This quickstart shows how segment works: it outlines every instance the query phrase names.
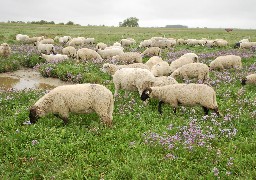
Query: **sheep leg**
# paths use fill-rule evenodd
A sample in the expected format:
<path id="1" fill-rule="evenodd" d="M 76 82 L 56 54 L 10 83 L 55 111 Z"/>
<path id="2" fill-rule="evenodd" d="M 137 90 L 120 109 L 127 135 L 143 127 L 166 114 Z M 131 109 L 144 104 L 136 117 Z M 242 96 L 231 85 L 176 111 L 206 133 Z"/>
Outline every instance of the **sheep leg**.
<path id="1" fill-rule="evenodd" d="M 64 125 L 68 124 L 68 118 L 66 117 L 61 116 L 58 114 L 54 114 L 54 116 L 63 120 L 64 124 Z"/>
<path id="2" fill-rule="evenodd" d="M 209 109 L 208 108 L 203 106 L 203 108 L 205 115 L 208 115 Z"/>
<path id="3" fill-rule="evenodd" d="M 161 115 L 162 113 L 162 105 L 164 102 L 163 101 L 159 101 L 158 107 L 158 111 Z"/>

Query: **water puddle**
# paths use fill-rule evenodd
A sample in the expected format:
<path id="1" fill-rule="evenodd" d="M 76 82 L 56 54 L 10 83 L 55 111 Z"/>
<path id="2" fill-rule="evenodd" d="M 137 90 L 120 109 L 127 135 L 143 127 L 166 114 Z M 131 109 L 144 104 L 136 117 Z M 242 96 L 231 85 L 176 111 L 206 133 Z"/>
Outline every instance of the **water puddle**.
<path id="1" fill-rule="evenodd" d="M 40 73 L 35 70 L 31 69 L 22 69 L 14 72 L 2 73 L 0 75 L 0 91 L 6 91 L 12 89 L 16 90 L 31 89 L 40 89 L 49 90 L 61 85 L 70 84 L 72 83 L 68 82 L 65 82 L 55 78 L 46 78 L 42 77 Z"/>

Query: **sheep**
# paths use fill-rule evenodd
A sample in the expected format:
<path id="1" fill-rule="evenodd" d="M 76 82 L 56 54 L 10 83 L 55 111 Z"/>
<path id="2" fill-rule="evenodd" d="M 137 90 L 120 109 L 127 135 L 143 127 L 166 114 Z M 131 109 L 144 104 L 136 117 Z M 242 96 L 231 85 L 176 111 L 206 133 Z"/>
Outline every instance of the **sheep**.
<path id="1" fill-rule="evenodd" d="M 171 77 L 175 78 L 175 79 L 179 76 L 186 80 L 189 80 L 189 78 L 193 78 L 196 77 L 199 81 L 204 82 L 209 79 L 209 68 L 206 64 L 200 63 L 189 63 L 191 64 L 182 65 L 184 66 L 180 67 L 174 71 L 171 75 Z"/>
<path id="2" fill-rule="evenodd" d="M 55 62 L 53 61 L 58 62 L 60 62 L 65 60 L 69 58 L 68 57 L 67 55 L 57 54 L 54 55 L 52 54 L 49 55 L 43 54 L 41 55 L 43 59 L 44 59 L 48 62 Z"/>
<path id="3" fill-rule="evenodd" d="M 117 62 L 126 63 L 124 64 L 137 63 L 142 63 L 142 58 L 140 53 L 134 52 L 124 52 L 126 53 L 122 53 L 118 55 L 113 56 L 112 59 Z"/>
<path id="4" fill-rule="evenodd" d="M 71 46 L 68 46 L 64 48 L 63 47 L 62 52 L 63 54 L 68 56 L 72 58 L 76 58 L 76 49 L 75 48 Z"/>
<path id="5" fill-rule="evenodd" d="M 253 74 L 249 75 L 244 78 L 243 78 L 241 83 L 243 86 L 247 84 L 249 84 L 256 85 L 256 74 Z"/>
<path id="6" fill-rule="evenodd" d="M 138 68 L 145 69 L 149 70 L 148 66 L 142 63 L 136 63 L 125 65 L 118 65 L 106 63 L 104 64 L 103 65 L 102 71 L 109 74 L 109 75 L 113 76 L 115 72 L 119 69 L 124 68 Z"/>
<path id="7" fill-rule="evenodd" d="M 214 40 L 206 40 L 205 46 L 209 47 L 213 47 L 214 45 Z"/>
<path id="8" fill-rule="evenodd" d="M 148 61 L 145 63 L 149 68 L 151 70 L 154 65 L 160 62 L 163 62 L 162 58 L 158 56 L 153 56 L 151 57 L 150 57 Z"/>
<path id="9" fill-rule="evenodd" d="M 162 115 L 162 111 L 161 107 L 163 103 L 167 103 L 171 105 L 173 108 L 174 113 L 176 113 L 176 108 L 180 105 L 194 106 L 198 104 L 202 106 L 204 111 L 205 115 L 208 115 L 209 109 L 214 110 L 215 113 L 219 116 L 220 116 L 216 99 L 216 94 L 213 88 L 207 85 L 203 84 L 196 84 L 192 83 L 190 84 L 175 84 L 159 87 L 151 87 L 147 88 L 142 92 L 141 96 L 141 100 L 145 101 L 149 98 L 154 98 L 159 100 L 158 108 L 158 112 Z"/>
<path id="10" fill-rule="evenodd" d="M 40 41 L 44 39 L 44 36 L 40 36 L 42 37 L 32 37 L 26 40 L 26 42 L 30 43 L 34 43 L 38 41 Z"/>
<path id="11" fill-rule="evenodd" d="M 84 43 L 87 44 L 94 44 L 95 40 L 95 38 L 85 38 Z"/>
<path id="12" fill-rule="evenodd" d="M 53 44 L 43 44 L 39 41 L 33 44 L 38 47 L 37 48 L 37 49 L 39 53 L 50 54 L 52 53 L 55 54 L 55 49 Z"/>
<path id="13" fill-rule="evenodd" d="M 185 40 L 181 38 L 179 39 L 177 39 L 177 43 L 178 45 L 182 45 L 185 44 Z"/>
<path id="14" fill-rule="evenodd" d="M 152 46 L 152 40 L 143 40 L 141 43 L 140 41 L 139 48 L 150 47 Z"/>
<path id="15" fill-rule="evenodd" d="M 167 48 L 174 47 L 172 46 L 176 45 L 176 40 L 174 39 L 170 40 L 172 39 L 162 39 L 160 40 L 152 40 L 152 45 L 151 45 L 152 47 Z"/>
<path id="16" fill-rule="evenodd" d="M 224 47 L 228 45 L 228 42 L 226 40 L 218 39 L 214 41 L 213 44 L 215 46 L 220 47 Z"/>
<path id="17" fill-rule="evenodd" d="M 135 40 L 133 39 L 121 39 L 120 44 L 123 46 L 121 47 L 130 46 L 134 44 L 135 44 Z"/>
<path id="18" fill-rule="evenodd" d="M 30 107 L 29 111 L 29 117 L 31 124 L 36 123 L 39 118 L 44 116 L 50 113 L 52 113 L 57 117 L 61 118 L 66 125 L 69 120 L 69 113 L 81 113 L 85 114 L 87 113 L 96 112 L 99 116 L 102 122 L 107 125 L 111 127 L 113 118 L 112 116 L 114 105 L 113 97 L 112 92 L 103 85 L 95 84 L 91 84 L 83 84 L 67 85 L 59 86 L 53 89 L 38 100 L 35 104 Z"/>
<path id="19" fill-rule="evenodd" d="M 241 57 L 240 56 L 232 55 L 228 55 L 224 56 L 220 56 L 218 57 L 210 63 L 209 68 L 210 66 L 210 70 L 217 69 L 223 70 L 225 69 L 234 68 L 241 69 L 242 67 Z"/>
<path id="20" fill-rule="evenodd" d="M 155 77 L 155 78 L 154 82 L 152 86 L 164 86 L 173 84 L 177 84 L 178 83 L 175 79 L 170 76 L 161 76 L 159 77 Z"/>
<path id="21" fill-rule="evenodd" d="M 193 62 L 199 62 L 199 60 L 198 56 L 194 53 L 187 53 L 183 55 L 182 54 L 181 58 L 185 57 L 193 60 Z"/>
<path id="22" fill-rule="evenodd" d="M 0 56 L 7 57 L 9 57 L 11 53 L 11 49 L 9 45 L 6 43 L 2 43 L 0 46 Z"/>
<path id="23" fill-rule="evenodd" d="M 160 62 L 154 65 L 151 69 L 152 74 L 156 77 L 162 76 L 166 76 L 170 75 L 170 68 L 169 64 L 165 61 L 161 61 L 163 62 Z"/>
<path id="24" fill-rule="evenodd" d="M 253 46 L 256 46 L 256 42 L 244 42 L 240 43 L 241 42 L 235 44 L 234 48 L 249 49 Z"/>
<path id="25" fill-rule="evenodd" d="M 174 72 L 174 71 L 180 67 L 181 67 L 186 64 L 193 63 L 195 62 L 190 58 L 188 57 L 181 57 L 177 59 L 170 64 L 170 73 Z"/>
<path id="26" fill-rule="evenodd" d="M 118 94 L 119 89 L 123 89 L 126 90 L 125 92 L 125 96 L 127 96 L 127 91 L 139 91 L 140 96 L 142 92 L 146 87 L 151 87 L 154 82 L 155 78 L 153 74 L 148 70 L 147 69 L 135 68 L 123 68 L 118 70 L 117 70 L 113 76 L 113 80 L 115 88 L 114 96 L 115 98 Z"/>
<path id="27" fill-rule="evenodd" d="M 16 36 L 16 40 L 22 42 L 24 42 L 28 40 L 29 38 L 29 36 L 28 35 L 18 34 Z"/>
<path id="28" fill-rule="evenodd" d="M 106 49 L 106 48 L 103 50 L 99 50 L 97 51 L 103 59 L 109 59 L 113 57 L 114 56 L 119 55 L 124 53 L 123 50 L 119 49 L 120 48 L 116 48 Z"/>
<path id="29" fill-rule="evenodd" d="M 50 38 L 46 39 L 44 39 L 40 40 L 40 43 L 45 44 L 54 44 L 54 40 Z"/>
<path id="30" fill-rule="evenodd" d="M 69 41 L 68 45 L 71 46 L 83 46 L 85 41 L 85 38 L 83 37 L 76 37 L 78 38 L 74 38 Z"/>
<path id="31" fill-rule="evenodd" d="M 161 49 L 158 47 L 150 47 L 146 49 L 145 49 L 143 53 L 140 55 L 145 56 L 150 56 L 148 57 L 155 56 L 161 56 Z"/>
<path id="32" fill-rule="evenodd" d="M 59 37 L 58 41 L 59 39 L 59 43 L 64 44 L 68 43 L 72 38 L 70 37 L 72 36 L 62 36 L 64 37 Z"/>
<path id="33" fill-rule="evenodd" d="M 102 60 L 102 57 L 94 50 L 86 48 L 82 48 L 78 50 L 77 53 L 77 59 L 80 60 L 93 60 L 97 59 L 98 60 Z"/>
<path id="34" fill-rule="evenodd" d="M 103 50 L 107 47 L 107 44 L 100 42 L 101 43 L 97 43 L 96 47 L 96 51 L 100 49 Z"/>

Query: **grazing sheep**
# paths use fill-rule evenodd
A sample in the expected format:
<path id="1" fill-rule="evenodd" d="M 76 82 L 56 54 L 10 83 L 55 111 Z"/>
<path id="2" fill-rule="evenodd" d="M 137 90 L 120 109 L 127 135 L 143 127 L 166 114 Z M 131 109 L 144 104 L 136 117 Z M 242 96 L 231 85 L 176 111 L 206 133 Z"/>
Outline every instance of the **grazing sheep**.
<path id="1" fill-rule="evenodd" d="M 40 41 L 44 39 L 44 36 L 40 36 L 42 37 L 32 37 L 26 40 L 27 43 L 34 43 L 38 41 Z"/>
<path id="2" fill-rule="evenodd" d="M 84 43 L 87 44 L 94 44 L 95 40 L 95 38 L 85 38 Z"/>
<path id="3" fill-rule="evenodd" d="M 59 37 L 58 41 L 59 39 L 59 43 L 64 44 L 66 44 L 72 39 L 71 36 L 62 36 L 64 37 Z"/>
<path id="4" fill-rule="evenodd" d="M 145 56 L 150 56 L 148 57 L 157 56 L 161 56 L 161 49 L 158 47 L 150 47 L 146 49 L 145 49 L 143 53 L 140 55 Z"/>
<path id="5" fill-rule="evenodd" d="M 85 38 L 83 37 L 76 37 L 78 38 L 74 38 L 69 41 L 68 45 L 71 46 L 83 46 L 85 42 Z"/>
<path id="6" fill-rule="evenodd" d="M 218 57 L 210 63 L 209 68 L 210 66 L 210 70 L 214 69 L 218 69 L 222 70 L 226 69 L 233 68 L 241 69 L 242 67 L 241 57 L 240 56 L 232 55 L 227 55 L 225 56 L 220 56 Z"/>
<path id="7" fill-rule="evenodd" d="M 214 40 L 206 40 L 205 46 L 209 47 L 213 47 L 214 45 Z"/>
<path id="8" fill-rule="evenodd" d="M 165 61 L 161 61 L 163 62 L 160 62 L 154 65 L 151 69 L 152 74 L 156 77 L 162 76 L 166 76 L 170 75 L 170 68 L 169 64 Z"/>
<path id="9" fill-rule="evenodd" d="M 64 48 L 63 47 L 62 52 L 63 54 L 69 56 L 67 57 L 76 58 L 76 49 L 75 48 L 71 46 L 68 46 Z"/>
<path id="10" fill-rule="evenodd" d="M 113 48 L 109 49 L 105 48 L 104 50 L 98 50 L 98 52 L 103 59 L 109 59 L 113 57 L 114 56 L 119 55 L 124 53 L 122 49 L 117 48 Z"/>
<path id="11" fill-rule="evenodd" d="M 114 105 L 113 97 L 112 92 L 103 85 L 95 84 L 77 84 L 75 85 L 70 85 L 58 86 L 42 97 L 30 108 L 29 118 L 31 123 L 36 123 L 39 118 L 44 116 L 49 113 L 53 113 L 57 117 L 61 118 L 65 124 L 68 124 L 69 112 L 76 113 L 87 113 L 96 112 L 99 116 L 103 123 L 110 126 L 112 122 L 113 117 L 112 116 Z"/>
<path id="12" fill-rule="evenodd" d="M 142 40 L 144 41 L 140 42 L 139 47 L 142 48 L 147 47 L 151 47 L 152 45 L 152 40 Z"/>
<path id="13" fill-rule="evenodd" d="M 48 39 L 43 39 L 39 42 L 42 44 L 54 44 L 54 40 L 50 38 L 46 38 Z"/>
<path id="14" fill-rule="evenodd" d="M 41 42 L 37 42 L 33 44 L 38 47 L 37 48 L 37 49 L 39 53 L 47 54 L 51 54 L 51 53 L 55 54 L 55 49 L 53 44 L 42 44 Z"/>
<path id="15" fill-rule="evenodd" d="M 100 42 L 101 43 L 97 43 L 96 47 L 96 51 L 100 49 L 100 50 L 104 50 L 107 46 L 107 44 Z"/>
<path id="16" fill-rule="evenodd" d="M 135 40 L 133 39 L 121 39 L 120 44 L 123 46 L 121 47 L 130 46 L 134 44 L 135 44 Z"/>
<path id="17" fill-rule="evenodd" d="M 57 54 L 51 54 L 49 55 L 43 54 L 41 55 L 43 59 L 44 59 L 48 62 L 55 62 L 53 61 L 57 62 L 60 62 L 65 60 L 69 58 L 68 57 L 67 55 Z"/>
<path id="18" fill-rule="evenodd" d="M 236 43 L 234 47 L 234 48 L 249 49 L 254 46 L 256 46 L 256 42 L 244 42 L 240 43 L 241 42 L 237 43 Z"/>
<path id="19" fill-rule="evenodd" d="M 207 115 L 209 111 L 209 109 L 216 111 L 215 112 L 218 116 L 220 115 L 218 109 L 218 107 L 216 99 L 216 94 L 213 88 L 207 85 L 203 84 L 196 84 L 193 83 L 189 84 L 175 84 L 159 87 L 154 87 L 146 88 L 143 92 L 141 96 L 141 100 L 145 101 L 149 98 L 154 98 L 159 100 L 158 111 L 162 115 L 162 111 L 161 107 L 163 103 L 167 103 L 171 105 L 174 109 L 174 113 L 176 113 L 176 109 L 180 104 L 182 105 L 193 106 L 198 105 L 198 104 L 202 106 L 205 113 L 205 115 Z"/>
<path id="20" fill-rule="evenodd" d="M 89 60 L 96 60 L 94 59 L 102 60 L 102 57 L 94 50 L 86 48 L 82 48 L 78 50 L 77 53 L 77 60 L 86 60 L 84 61 Z"/>
<path id="21" fill-rule="evenodd" d="M 155 77 L 155 80 L 152 86 L 154 87 L 157 86 L 164 86 L 174 84 L 178 84 L 178 83 L 175 79 L 170 76 L 163 76 L 159 77 Z"/>
<path id="22" fill-rule="evenodd" d="M 193 59 L 192 59 L 188 57 L 181 57 L 177 59 L 170 64 L 170 73 L 174 72 L 174 71 L 180 67 L 181 67 L 186 64 L 193 63 L 194 63 Z"/>
<path id="23" fill-rule="evenodd" d="M 119 54 L 121 55 L 116 55 L 112 57 L 113 60 L 119 63 L 129 64 L 132 63 L 142 63 L 142 58 L 140 53 L 134 52 L 126 52 L 124 53 Z"/>
<path id="24" fill-rule="evenodd" d="M 219 40 L 215 40 L 213 43 L 214 46 L 220 47 L 224 47 L 228 45 L 228 42 L 226 40 L 220 39 Z"/>
<path id="25" fill-rule="evenodd" d="M 185 57 L 193 60 L 193 62 L 199 62 L 199 60 L 198 56 L 194 53 L 187 53 L 183 55 L 179 58 L 181 58 Z"/>
<path id="26" fill-rule="evenodd" d="M 151 70 L 153 66 L 160 62 L 163 62 L 162 58 L 158 56 L 154 56 L 150 58 L 149 59 L 145 64 L 149 67 L 150 71 Z"/>
<path id="27" fill-rule="evenodd" d="M 7 57 L 9 57 L 11 53 L 11 49 L 9 45 L 6 43 L 2 43 L 0 46 L 0 56 Z"/>
<path id="28" fill-rule="evenodd" d="M 209 68 L 206 64 L 200 63 L 189 63 L 191 64 L 182 65 L 184 66 L 180 67 L 174 71 L 170 76 L 176 79 L 179 75 L 180 76 L 185 80 L 189 80 L 189 78 L 196 78 L 202 82 L 204 82 L 209 79 Z"/>
<path id="29" fill-rule="evenodd" d="M 164 38 L 166 39 L 156 40 L 152 40 L 152 45 L 150 46 L 155 47 L 164 48 L 168 48 L 172 47 L 176 45 L 176 40 L 174 39 L 168 39 Z"/>
<path id="30" fill-rule="evenodd" d="M 21 42 L 25 42 L 29 40 L 29 36 L 28 35 L 18 34 L 16 36 L 16 40 Z"/>
<path id="31" fill-rule="evenodd" d="M 180 45 L 184 45 L 185 44 L 185 40 L 181 38 L 179 39 L 177 39 L 177 44 Z"/>
<path id="32" fill-rule="evenodd" d="M 256 74 L 252 74 L 250 75 L 249 75 L 242 79 L 242 83 L 240 84 L 244 85 L 249 84 L 256 85 Z"/>
<path id="33" fill-rule="evenodd" d="M 125 65 L 118 65 L 106 63 L 104 64 L 103 65 L 102 71 L 109 74 L 110 75 L 114 75 L 114 74 L 118 69 L 125 68 L 138 68 L 145 69 L 149 70 L 148 66 L 142 63 L 136 63 Z"/>
<path id="34" fill-rule="evenodd" d="M 119 94 L 118 93 L 119 89 L 122 89 L 130 91 L 139 91 L 140 96 L 142 92 L 146 87 L 151 87 L 154 82 L 155 78 L 153 74 L 148 70 L 147 69 L 135 68 L 123 68 L 118 70 L 117 70 L 113 76 L 113 80 L 115 88 L 114 98 L 115 97 Z M 127 96 L 127 91 L 125 91 L 125 96 Z"/>

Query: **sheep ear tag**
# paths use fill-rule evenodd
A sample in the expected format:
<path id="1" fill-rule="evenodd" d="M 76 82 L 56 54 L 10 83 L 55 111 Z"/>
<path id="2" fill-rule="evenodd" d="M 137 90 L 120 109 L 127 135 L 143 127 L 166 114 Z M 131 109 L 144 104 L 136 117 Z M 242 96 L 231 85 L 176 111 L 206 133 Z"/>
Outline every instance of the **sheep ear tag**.
<path id="1" fill-rule="evenodd" d="M 149 91 L 148 90 L 144 93 L 148 95 L 149 95 Z"/>

